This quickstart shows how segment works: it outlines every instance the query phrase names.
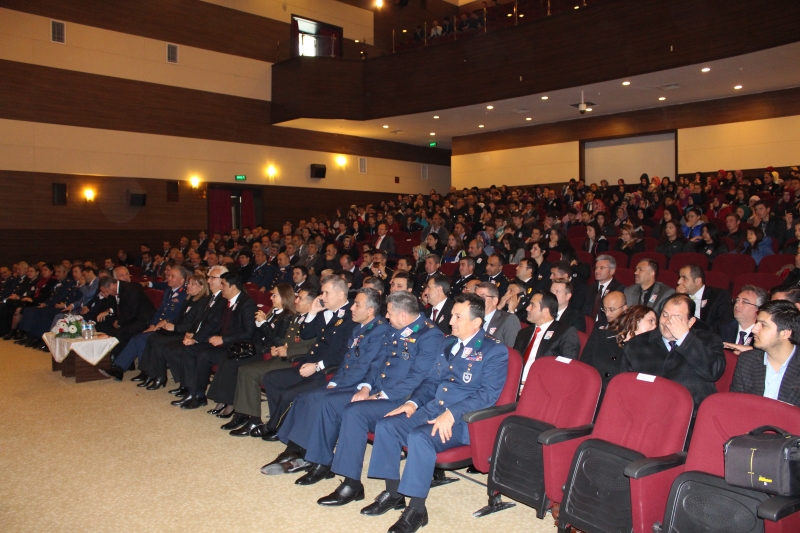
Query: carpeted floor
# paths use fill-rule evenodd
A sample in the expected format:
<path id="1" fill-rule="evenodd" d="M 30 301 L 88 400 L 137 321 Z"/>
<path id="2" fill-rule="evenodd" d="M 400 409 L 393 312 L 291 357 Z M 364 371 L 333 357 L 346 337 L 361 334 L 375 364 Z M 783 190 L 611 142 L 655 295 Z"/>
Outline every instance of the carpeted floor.
<path id="1" fill-rule="evenodd" d="M 218 428 L 224 422 L 206 413 L 206 409 L 183 411 L 168 404 L 173 397 L 162 390 L 149 392 L 128 381 L 119 383 L 108 380 L 79 384 L 50 370 L 50 355 L 0 341 L 0 493 L 0 532 L 214 532 L 263 531 L 384 532 L 397 519 L 398 511 L 370 519 L 359 514 L 359 509 L 371 501 L 383 487 L 383 481 L 365 479 L 367 499 L 338 509 L 321 508 L 315 500 L 335 489 L 340 480 L 328 480 L 307 488 L 294 485 L 295 476 L 263 476 L 258 469 L 284 449 L 280 443 L 268 443 L 252 438 L 233 438 Z M 486 504 L 486 487 L 464 479 L 432 490 L 428 503 L 430 522 L 424 532 L 462 532 L 474 530 L 535 533 L 556 531 L 551 517 L 538 521 L 533 511 L 522 505 L 478 520 L 470 514 Z M 473 476 L 483 483 L 487 476 Z"/>

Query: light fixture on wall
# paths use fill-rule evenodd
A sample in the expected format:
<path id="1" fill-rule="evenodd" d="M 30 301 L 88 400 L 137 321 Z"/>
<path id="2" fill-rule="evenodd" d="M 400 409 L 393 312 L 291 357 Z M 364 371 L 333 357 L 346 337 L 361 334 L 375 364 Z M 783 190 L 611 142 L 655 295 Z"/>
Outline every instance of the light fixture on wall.
<path id="1" fill-rule="evenodd" d="M 383 0 L 376 0 L 376 4 L 375 2 L 376 7 L 380 9 L 381 8 L 383 7 Z"/>
<path id="2" fill-rule="evenodd" d="M 266 169 L 266 173 L 269 178 L 275 178 L 277 174 L 277 169 L 273 164 L 269 164 Z"/>
<path id="3" fill-rule="evenodd" d="M 196 189 L 198 188 L 200 183 L 200 179 L 197 175 L 193 175 L 189 180 L 192 188 Z"/>
<path id="4" fill-rule="evenodd" d="M 86 187 L 83 192 L 85 200 L 88 204 L 88 202 L 93 202 L 95 198 L 95 191 L 91 188 Z"/>
<path id="5" fill-rule="evenodd" d="M 347 162 L 347 158 L 343 155 L 339 155 L 337 156 L 336 156 L 335 160 L 338 166 L 343 169 L 346 167 Z"/>

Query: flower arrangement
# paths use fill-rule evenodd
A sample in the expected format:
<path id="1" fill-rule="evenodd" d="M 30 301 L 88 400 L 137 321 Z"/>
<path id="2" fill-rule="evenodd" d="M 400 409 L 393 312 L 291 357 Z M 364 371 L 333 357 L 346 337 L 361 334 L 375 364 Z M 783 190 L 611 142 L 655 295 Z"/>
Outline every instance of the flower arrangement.
<path id="1" fill-rule="evenodd" d="M 81 336 L 81 331 L 83 322 L 83 318 L 78 315 L 67 314 L 62 319 L 58 320 L 52 331 L 57 337 L 70 338 L 76 338 Z"/>

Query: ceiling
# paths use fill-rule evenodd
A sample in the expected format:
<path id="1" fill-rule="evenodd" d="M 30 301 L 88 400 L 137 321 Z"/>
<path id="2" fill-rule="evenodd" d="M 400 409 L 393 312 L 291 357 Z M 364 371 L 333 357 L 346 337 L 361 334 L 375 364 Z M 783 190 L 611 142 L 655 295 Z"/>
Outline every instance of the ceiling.
<path id="1" fill-rule="evenodd" d="M 650 108 L 764 92 L 800 86 L 800 69 L 796 68 L 800 52 L 800 42 L 749 54 L 637 76 L 528 96 L 438 111 L 361 121 L 334 119 L 298 119 L 275 124 L 281 126 L 392 141 L 425 146 L 434 140 L 439 148 L 451 148 L 453 137 L 568 120 L 579 120 L 582 116 L 605 115 Z M 580 102 L 582 90 L 586 101 L 596 104 L 591 111 L 583 115 L 569 105 Z M 702 68 L 711 68 L 705 74 Z M 678 85 L 672 89 L 664 86 Z M 626 87 L 622 82 L 631 82 Z M 733 89 L 740 84 L 742 89 Z"/>

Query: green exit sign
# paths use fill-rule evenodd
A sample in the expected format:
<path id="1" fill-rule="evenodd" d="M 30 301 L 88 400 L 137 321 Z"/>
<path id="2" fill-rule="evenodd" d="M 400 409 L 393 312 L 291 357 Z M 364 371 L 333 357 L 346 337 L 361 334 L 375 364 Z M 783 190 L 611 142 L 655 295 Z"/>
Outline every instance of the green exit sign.
<path id="1" fill-rule="evenodd" d="M 437 142 L 433 141 L 435 142 L 429 142 L 429 147 L 437 147 Z"/>
<path id="2" fill-rule="evenodd" d="M 235 175 L 235 180 L 238 181 L 245 181 L 246 179 L 246 175 Z"/>

